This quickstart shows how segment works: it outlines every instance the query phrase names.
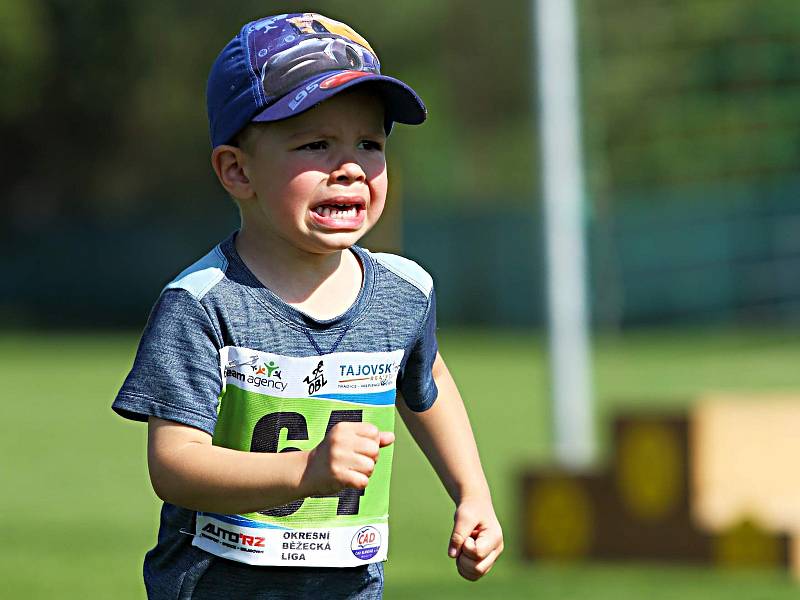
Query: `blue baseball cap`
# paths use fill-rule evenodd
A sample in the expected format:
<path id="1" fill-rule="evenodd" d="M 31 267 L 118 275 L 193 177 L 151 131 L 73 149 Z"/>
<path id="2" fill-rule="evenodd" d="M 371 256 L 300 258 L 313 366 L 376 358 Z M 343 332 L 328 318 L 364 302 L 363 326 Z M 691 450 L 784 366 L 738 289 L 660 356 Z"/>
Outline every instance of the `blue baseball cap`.
<path id="1" fill-rule="evenodd" d="M 293 13 L 268 17 L 247 23 L 219 54 L 211 68 L 207 88 L 207 106 L 212 147 L 231 142 L 239 131 L 251 122 L 269 122 L 290 118 L 351 87 L 370 83 L 382 97 L 386 108 L 385 125 L 388 134 L 393 122 L 420 125 L 428 115 L 423 102 L 409 86 L 397 79 L 382 75 L 377 55 L 366 40 L 347 25 L 315 13 Z"/>

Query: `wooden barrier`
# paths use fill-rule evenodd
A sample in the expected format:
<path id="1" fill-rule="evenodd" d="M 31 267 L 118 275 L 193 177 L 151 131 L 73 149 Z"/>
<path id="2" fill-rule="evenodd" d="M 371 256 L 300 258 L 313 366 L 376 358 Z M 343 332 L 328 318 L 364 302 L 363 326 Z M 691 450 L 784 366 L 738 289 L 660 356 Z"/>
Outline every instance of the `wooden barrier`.
<path id="1" fill-rule="evenodd" d="M 611 463 L 608 468 L 590 472 L 578 473 L 547 469 L 525 473 L 522 478 L 522 501 L 523 553 L 528 559 L 551 560 L 597 559 L 602 560 L 635 560 L 714 564 L 729 567 L 790 566 L 790 536 L 768 527 L 750 511 L 731 510 L 724 521 L 720 520 L 716 528 L 701 527 L 705 521 L 696 519 L 695 487 L 699 478 L 707 486 L 704 498 L 719 503 L 719 490 L 712 492 L 714 476 L 727 478 L 729 471 L 719 468 L 719 461 L 726 462 L 717 448 L 713 454 L 707 449 L 696 456 L 696 447 L 705 443 L 717 444 L 716 437 L 709 437 L 709 422 L 700 417 L 701 427 L 694 427 L 694 417 L 644 414 L 622 416 L 614 420 Z M 783 470 L 784 475 L 791 477 L 791 471 Z M 706 461 L 699 466 L 697 456 Z"/>

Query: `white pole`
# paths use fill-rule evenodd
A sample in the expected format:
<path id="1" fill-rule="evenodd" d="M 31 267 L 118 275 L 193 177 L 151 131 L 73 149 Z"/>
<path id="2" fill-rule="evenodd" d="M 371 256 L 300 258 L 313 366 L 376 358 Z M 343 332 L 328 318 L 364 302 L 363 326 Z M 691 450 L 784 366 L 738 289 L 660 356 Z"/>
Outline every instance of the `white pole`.
<path id="1" fill-rule="evenodd" d="M 594 441 L 589 336 L 587 314 L 583 200 L 584 186 L 582 163 L 574 0 L 532 0 L 536 24 L 537 56 L 539 92 L 539 130 L 543 179 L 548 298 L 549 342 L 556 456 L 560 463 L 569 468 L 584 468 L 593 460 Z"/>

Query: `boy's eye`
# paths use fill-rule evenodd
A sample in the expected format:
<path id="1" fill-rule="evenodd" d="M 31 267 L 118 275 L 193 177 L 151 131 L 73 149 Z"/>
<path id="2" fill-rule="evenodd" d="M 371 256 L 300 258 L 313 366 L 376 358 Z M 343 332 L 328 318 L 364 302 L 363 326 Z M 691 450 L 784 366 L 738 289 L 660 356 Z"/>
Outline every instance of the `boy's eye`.
<path id="1" fill-rule="evenodd" d="M 381 142 L 373 140 L 362 140 L 359 145 L 359 148 L 366 150 L 379 151 L 383 151 L 383 145 Z"/>
<path id="2" fill-rule="evenodd" d="M 327 142 L 321 140 L 317 140 L 319 141 L 315 141 L 305 144 L 304 144 L 297 148 L 299 150 L 322 150 L 327 148 Z"/>

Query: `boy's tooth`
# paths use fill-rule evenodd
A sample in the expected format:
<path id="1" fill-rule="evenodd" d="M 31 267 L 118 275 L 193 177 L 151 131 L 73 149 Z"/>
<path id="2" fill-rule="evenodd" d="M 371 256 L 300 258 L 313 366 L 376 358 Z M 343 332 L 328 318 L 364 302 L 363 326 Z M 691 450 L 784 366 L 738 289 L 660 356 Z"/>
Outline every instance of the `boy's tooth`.
<path id="1" fill-rule="evenodd" d="M 353 205 L 323 205 L 315 208 L 314 211 L 321 216 L 327 218 L 337 218 L 341 219 L 346 218 L 352 218 L 358 215 L 359 206 Z"/>

